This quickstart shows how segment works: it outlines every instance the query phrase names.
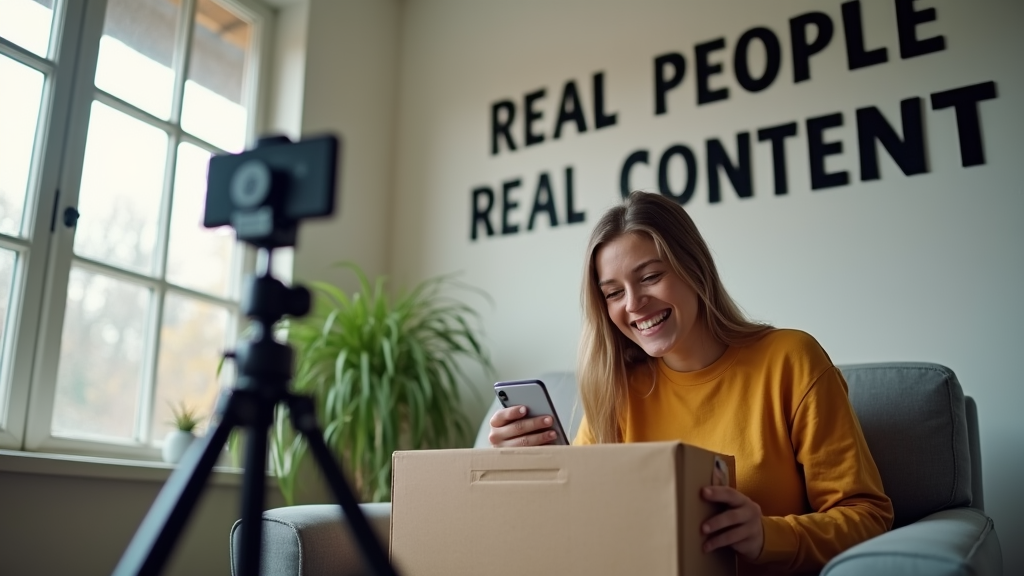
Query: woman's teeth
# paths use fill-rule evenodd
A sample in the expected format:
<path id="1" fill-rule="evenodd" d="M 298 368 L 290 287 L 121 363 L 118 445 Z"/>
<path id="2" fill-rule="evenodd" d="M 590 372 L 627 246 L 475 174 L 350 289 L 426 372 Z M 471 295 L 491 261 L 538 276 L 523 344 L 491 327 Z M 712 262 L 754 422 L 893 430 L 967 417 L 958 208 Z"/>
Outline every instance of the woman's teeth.
<path id="1" fill-rule="evenodd" d="M 637 328 L 641 330 L 646 330 L 655 326 L 659 324 L 665 320 L 668 315 L 668 311 L 666 310 L 656 316 L 646 320 L 642 321 L 636 323 Z"/>

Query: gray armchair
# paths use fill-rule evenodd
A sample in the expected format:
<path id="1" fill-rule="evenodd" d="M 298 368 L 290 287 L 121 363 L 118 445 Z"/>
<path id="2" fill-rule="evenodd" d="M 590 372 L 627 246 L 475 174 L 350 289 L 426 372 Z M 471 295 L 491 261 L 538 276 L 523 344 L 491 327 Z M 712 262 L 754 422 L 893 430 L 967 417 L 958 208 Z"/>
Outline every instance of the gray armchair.
<path id="1" fill-rule="evenodd" d="M 923 363 L 886 363 L 840 366 L 850 388 L 850 397 L 895 510 L 894 530 L 852 548 L 833 559 L 823 570 L 820 576 L 843 576 L 869 574 L 873 576 L 944 575 L 998 576 L 1002 574 L 1002 552 L 992 521 L 984 512 L 982 475 L 977 412 L 973 399 L 965 396 L 954 373 L 942 365 Z M 308 576 L 355 576 L 367 573 L 337 505 L 311 505 L 271 509 L 263 514 L 262 574 Z M 576 403 L 575 378 L 570 372 L 543 376 L 571 437 L 582 417 Z M 389 530 L 390 504 L 363 504 L 363 510 L 386 547 Z M 238 522 L 231 531 L 232 571 L 236 571 Z M 474 446 L 487 447 L 487 422 L 483 422 Z M 489 414 L 499 406 L 496 399 Z"/>

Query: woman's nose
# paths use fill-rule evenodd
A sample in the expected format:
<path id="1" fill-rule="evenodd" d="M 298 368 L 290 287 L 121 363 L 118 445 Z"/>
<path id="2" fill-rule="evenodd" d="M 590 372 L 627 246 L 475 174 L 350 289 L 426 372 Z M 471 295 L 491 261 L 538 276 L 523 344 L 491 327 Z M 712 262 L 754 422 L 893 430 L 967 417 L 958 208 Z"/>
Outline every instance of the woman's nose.
<path id="1" fill-rule="evenodd" d="M 639 292 L 632 290 L 626 290 L 626 310 L 629 312 L 634 312 L 641 309 L 644 303 L 644 297 Z"/>

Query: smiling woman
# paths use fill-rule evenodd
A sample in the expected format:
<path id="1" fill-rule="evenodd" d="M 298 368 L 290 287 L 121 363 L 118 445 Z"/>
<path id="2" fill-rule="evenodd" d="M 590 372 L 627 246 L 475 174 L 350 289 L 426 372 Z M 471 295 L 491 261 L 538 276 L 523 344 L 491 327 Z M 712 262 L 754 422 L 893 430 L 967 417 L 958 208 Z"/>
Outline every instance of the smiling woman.
<path id="1" fill-rule="evenodd" d="M 701 523 L 705 551 L 730 547 L 739 555 L 741 574 L 780 574 L 816 572 L 842 551 L 890 528 L 894 512 L 849 401 L 845 379 L 811 335 L 797 330 L 776 329 L 747 319 L 725 291 L 709 249 L 683 207 L 659 194 L 635 192 L 605 214 L 594 228 L 587 250 L 582 295 L 584 322 L 577 374 L 584 413 L 574 444 L 629 442 L 678 441 L 736 457 L 736 486 L 706 486 L 701 497 L 724 506 L 727 510 Z M 521 421 L 515 405 L 493 415 L 491 437 L 495 445 L 531 445 L 547 443 L 546 429 L 532 420 Z"/>

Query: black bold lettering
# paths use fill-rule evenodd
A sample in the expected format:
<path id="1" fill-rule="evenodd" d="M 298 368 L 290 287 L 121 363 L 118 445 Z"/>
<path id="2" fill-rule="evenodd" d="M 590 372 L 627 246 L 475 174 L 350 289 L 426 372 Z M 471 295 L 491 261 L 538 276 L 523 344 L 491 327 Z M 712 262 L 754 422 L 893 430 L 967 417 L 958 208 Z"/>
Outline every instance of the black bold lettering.
<path id="1" fill-rule="evenodd" d="M 620 175 L 620 193 L 623 199 L 627 198 L 633 189 L 630 184 L 630 173 L 634 164 L 640 163 L 647 164 L 649 160 L 648 150 L 637 150 L 630 154 L 624 162 Z"/>
<path id="2" fill-rule="evenodd" d="M 581 211 L 577 212 L 575 208 L 573 182 L 573 170 L 571 166 L 567 166 L 565 172 L 565 183 L 566 205 L 567 215 L 566 220 L 568 224 L 581 223 L 585 221 L 585 213 Z"/>
<path id="3" fill-rule="evenodd" d="M 552 228 L 558 226 L 558 221 L 551 188 L 549 175 L 544 171 L 540 176 L 529 220 L 527 229 L 532 230 L 534 226 L 535 216 L 542 211 L 547 212 L 549 219 L 549 224 Z"/>
<path id="4" fill-rule="evenodd" d="M 695 156 L 689 147 L 679 144 L 671 147 L 662 154 L 659 164 L 659 190 L 661 194 L 676 201 L 679 205 L 685 205 L 693 195 L 698 176 Z M 681 156 L 686 164 L 686 183 L 682 191 L 678 194 L 673 194 L 670 188 L 668 177 L 668 168 L 671 158 L 677 155 Z"/>
<path id="5" fill-rule="evenodd" d="M 509 223 L 509 212 L 518 206 L 518 202 L 511 199 L 511 193 L 513 189 L 518 187 L 522 184 L 520 179 L 516 179 L 507 181 L 502 184 L 503 194 L 502 199 L 503 203 L 502 210 L 502 235 L 516 234 L 519 229 L 518 225 Z"/>
<path id="6" fill-rule="evenodd" d="M 756 27 L 744 33 L 738 41 L 734 57 L 734 65 L 737 81 L 743 88 L 750 92 L 757 92 L 765 89 L 771 85 L 777 77 L 781 63 L 781 46 L 777 37 L 770 29 L 763 27 Z M 748 57 L 749 45 L 756 37 L 764 46 L 766 54 L 766 67 L 760 78 L 754 79 L 749 70 Z"/>
<path id="7" fill-rule="evenodd" d="M 716 203 L 721 200 L 719 174 L 719 167 L 724 168 L 727 175 L 738 195 L 742 198 L 752 197 L 753 193 L 752 176 L 750 168 L 750 136 L 748 132 L 737 133 L 737 150 L 738 162 L 734 165 L 731 161 L 721 142 L 717 139 L 710 139 L 706 142 L 709 197 L 710 203 Z"/>
<path id="8" fill-rule="evenodd" d="M 668 91 L 678 86 L 684 79 L 686 67 L 686 62 L 684 56 L 678 53 L 667 53 L 656 58 L 654 63 L 655 69 L 655 115 L 664 114 L 667 110 L 666 95 Z M 666 74 L 668 67 L 672 72 L 670 76 Z"/>
<path id="9" fill-rule="evenodd" d="M 487 236 L 494 236 L 494 231 L 490 219 L 490 212 L 494 203 L 494 192 L 490 187 L 484 186 L 472 190 L 471 241 L 475 241 L 478 236 L 478 224 L 482 223 L 485 227 Z M 486 199 L 486 206 L 480 206 L 480 198 Z"/>
<path id="10" fill-rule="evenodd" d="M 587 130 L 584 114 L 580 104 L 578 94 L 575 83 L 569 80 L 564 87 L 561 102 L 560 110 L 553 135 L 553 139 L 559 139 L 563 123 L 575 120 L 577 132 L 582 133 Z"/>
<path id="11" fill-rule="evenodd" d="M 797 124 L 795 122 L 758 130 L 758 141 L 770 140 L 772 144 L 774 176 L 774 195 L 784 195 L 788 193 L 788 182 L 784 139 L 797 135 Z"/>
<path id="12" fill-rule="evenodd" d="M 509 100 L 504 100 L 492 104 L 492 155 L 497 155 L 499 148 L 499 135 L 503 135 L 507 146 L 510 151 L 516 150 L 516 146 L 513 140 L 510 130 L 513 121 L 515 117 L 515 104 Z M 501 111 L 505 112 L 503 119 L 501 115 Z"/>
<path id="13" fill-rule="evenodd" d="M 604 79 L 603 72 L 593 74 L 594 104 L 594 117 L 595 129 L 600 129 L 610 126 L 615 125 L 617 121 L 617 113 L 613 113 L 609 114 L 605 112 L 605 104 Z"/>
<path id="14" fill-rule="evenodd" d="M 712 52 L 725 48 L 725 38 L 720 38 L 705 43 L 696 45 L 695 50 L 697 81 L 697 103 L 700 105 L 728 98 L 728 88 L 722 88 L 712 91 L 709 86 L 710 75 L 722 73 L 722 67 L 720 63 L 711 64 L 707 59 Z"/>
<path id="15" fill-rule="evenodd" d="M 877 107 L 867 107 L 856 110 L 860 161 L 861 181 L 880 179 L 880 173 L 875 140 L 880 141 L 904 174 L 909 175 L 924 173 L 928 171 L 925 153 L 922 100 L 916 97 L 901 101 L 902 132 L 903 136 L 902 141 Z"/>
<path id="16" fill-rule="evenodd" d="M 887 58 L 887 49 L 883 47 L 875 49 L 869 51 L 865 49 L 865 42 L 863 33 L 862 14 L 859 0 L 855 0 L 842 4 L 842 13 L 847 52 L 848 65 L 849 71 L 886 62 Z"/>
<path id="17" fill-rule="evenodd" d="M 830 173 L 826 173 L 825 162 L 827 156 L 842 153 L 843 146 L 841 141 L 824 143 L 824 132 L 827 128 L 843 126 L 843 113 L 835 113 L 825 116 L 807 119 L 807 129 L 812 190 L 847 185 L 849 181 L 849 174 L 845 171 Z"/>
<path id="18" fill-rule="evenodd" d="M 542 119 L 543 115 L 542 111 L 533 109 L 534 103 L 545 96 L 545 89 L 541 89 L 525 95 L 524 103 L 525 115 L 524 129 L 525 133 L 525 145 L 529 146 L 541 143 L 545 140 L 544 134 L 535 134 L 532 129 L 535 122 Z"/>
<path id="19" fill-rule="evenodd" d="M 962 162 L 963 167 L 986 164 L 979 116 L 978 103 L 983 100 L 993 99 L 997 97 L 996 84 L 990 81 L 932 94 L 931 99 L 932 108 L 936 110 L 951 107 L 955 108 Z"/>
<path id="20" fill-rule="evenodd" d="M 900 45 L 901 58 L 906 59 L 944 50 L 946 46 L 944 36 L 940 35 L 918 41 L 916 27 L 920 24 L 937 20 L 936 8 L 928 8 L 918 11 L 912 6 L 916 0 L 896 0 L 896 6 L 897 26 Z"/>
<path id="21" fill-rule="evenodd" d="M 830 43 L 833 33 L 833 24 L 828 15 L 820 12 L 811 12 L 790 19 L 790 29 L 793 55 L 794 83 L 810 79 L 810 57 L 823 50 Z M 808 25 L 814 25 L 817 30 L 816 38 L 812 43 L 808 41 L 807 29 Z"/>

